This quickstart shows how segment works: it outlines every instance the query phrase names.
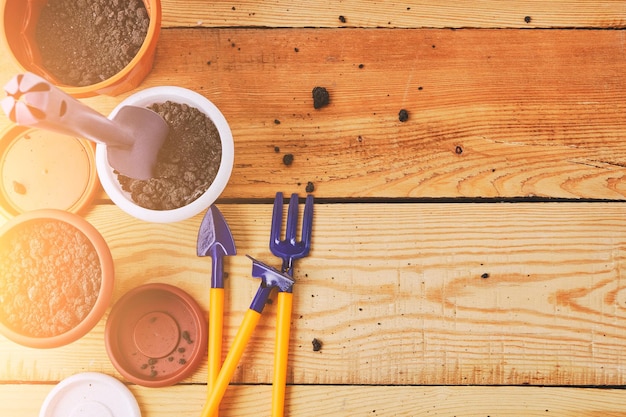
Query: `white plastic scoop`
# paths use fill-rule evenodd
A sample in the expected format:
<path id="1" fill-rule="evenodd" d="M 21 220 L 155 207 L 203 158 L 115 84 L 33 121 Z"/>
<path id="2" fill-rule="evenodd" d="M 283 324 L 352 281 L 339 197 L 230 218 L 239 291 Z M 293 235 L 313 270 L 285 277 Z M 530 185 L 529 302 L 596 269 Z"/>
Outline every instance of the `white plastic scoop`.
<path id="1" fill-rule="evenodd" d="M 155 112 L 147 108 L 135 106 L 124 106 L 111 120 L 87 106 L 34 73 L 23 73 L 15 76 L 3 87 L 8 96 L 0 102 L 1 107 L 10 119 L 17 124 L 53 131 L 72 136 L 82 137 L 107 146 L 108 162 L 114 169 L 131 178 L 146 180 L 152 178 L 158 154 L 169 132 L 169 127 L 163 118 Z"/>

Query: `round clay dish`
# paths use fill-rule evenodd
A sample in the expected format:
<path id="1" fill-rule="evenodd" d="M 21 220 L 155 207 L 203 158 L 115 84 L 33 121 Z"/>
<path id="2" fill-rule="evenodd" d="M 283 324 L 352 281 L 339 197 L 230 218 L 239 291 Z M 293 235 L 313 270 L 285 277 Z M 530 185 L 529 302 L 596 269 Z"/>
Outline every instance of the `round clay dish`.
<path id="1" fill-rule="evenodd" d="M 207 325 L 204 312 L 190 295 L 181 289 L 170 285 L 157 283 L 140 286 L 126 293 L 113 307 L 106 324 L 105 335 L 105 342 L 108 355 L 116 369 L 130 382 L 149 387 L 162 387 L 172 385 L 188 377 L 197 369 L 205 354 L 207 345 Z"/>
<path id="2" fill-rule="evenodd" d="M 29 211 L 46 208 L 58 209 L 76 213 L 82 210 L 90 203 L 98 188 L 98 183 L 95 160 L 95 146 L 86 140 L 47 131 L 19 126 L 13 126 L 5 132 L 0 140 L 0 211 L 10 217 Z"/>
<path id="3" fill-rule="evenodd" d="M 55 209 L 43 209 L 28 212 L 12 218 L 0 228 L 0 333 L 17 343 L 33 348 L 52 348 L 68 344 L 84 336 L 99 322 L 108 307 L 112 297 L 114 281 L 114 264 L 108 245 L 95 227 L 78 215 Z"/>

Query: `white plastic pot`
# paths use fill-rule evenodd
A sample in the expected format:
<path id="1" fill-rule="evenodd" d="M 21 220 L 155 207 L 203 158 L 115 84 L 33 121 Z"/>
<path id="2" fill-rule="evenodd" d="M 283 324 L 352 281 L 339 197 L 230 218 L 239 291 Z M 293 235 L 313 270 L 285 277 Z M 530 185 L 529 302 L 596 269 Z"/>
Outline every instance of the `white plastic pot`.
<path id="1" fill-rule="evenodd" d="M 221 111 L 209 100 L 200 94 L 185 88 L 173 86 L 160 86 L 146 89 L 133 94 L 121 102 L 110 114 L 109 118 L 114 117 L 122 106 L 130 105 L 147 107 L 155 103 L 162 103 L 168 100 L 177 103 L 186 104 L 201 111 L 212 120 L 218 130 L 222 146 L 221 162 L 215 179 L 205 192 L 197 199 L 185 206 L 170 210 L 154 210 L 145 208 L 138 205 L 133 201 L 129 193 L 123 190 L 112 167 L 108 164 L 107 149 L 105 145 L 98 144 L 96 148 L 96 167 L 100 181 L 105 191 L 114 203 L 123 211 L 134 217 L 148 222 L 165 223 L 181 221 L 193 217 L 206 209 L 216 201 L 228 183 L 232 171 L 234 160 L 234 144 L 232 134 L 229 126 Z"/>

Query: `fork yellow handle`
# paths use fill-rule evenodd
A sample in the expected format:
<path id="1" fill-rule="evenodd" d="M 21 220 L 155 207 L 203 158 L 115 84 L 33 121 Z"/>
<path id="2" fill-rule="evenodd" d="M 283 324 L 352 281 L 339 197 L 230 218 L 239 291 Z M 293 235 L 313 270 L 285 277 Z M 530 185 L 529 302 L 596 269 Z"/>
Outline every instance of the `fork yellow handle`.
<path id="1" fill-rule="evenodd" d="M 272 417 L 282 417 L 284 414 L 284 410 L 288 355 L 293 298 L 293 294 L 289 292 L 279 292 L 277 298 L 277 315 L 276 334 L 274 356 L 274 371 L 272 393 Z"/>
<path id="2" fill-rule="evenodd" d="M 213 389 L 221 367 L 221 361 L 223 329 L 224 295 L 224 288 L 210 288 L 210 294 L 209 317 L 208 362 L 208 392 L 210 393 Z M 217 412 L 211 416 L 217 417 Z"/>
<path id="3" fill-rule="evenodd" d="M 255 310 L 249 309 L 245 314 L 242 322 L 236 335 L 232 345 L 227 355 L 207 400 L 201 412 L 201 417 L 212 417 L 218 410 L 221 401 L 239 362 L 246 346 L 251 336 L 259 321 L 261 314 Z"/>

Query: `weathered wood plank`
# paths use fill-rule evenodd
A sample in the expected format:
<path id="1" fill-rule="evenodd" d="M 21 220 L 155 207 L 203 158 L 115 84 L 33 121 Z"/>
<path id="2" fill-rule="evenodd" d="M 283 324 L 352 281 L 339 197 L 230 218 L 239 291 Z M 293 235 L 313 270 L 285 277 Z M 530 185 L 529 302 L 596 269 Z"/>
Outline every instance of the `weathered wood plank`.
<path id="1" fill-rule="evenodd" d="M 623 31 L 529 30 L 504 30 L 272 29 L 175 29 L 162 31 L 154 70 L 140 88 L 173 84 L 199 91 L 217 104 L 229 121 L 235 138 L 235 168 L 223 198 L 271 198 L 276 190 L 303 192 L 310 181 L 318 196 L 332 198 L 369 197 L 536 197 L 626 199 L 626 146 L 623 141 L 626 85 Z M 316 85 L 328 88 L 331 98 L 329 106 L 315 111 L 310 93 Z M 121 98 L 98 97 L 85 101 L 106 115 Z M 402 108 L 409 112 L 409 120 L 402 124 L 397 115 Z M 295 156 L 291 166 L 282 163 L 285 153 Z M 2 114 L 1 125 L 9 125 Z"/>
<path id="2" fill-rule="evenodd" d="M 362 386 L 288 386 L 287 390 L 286 415 L 302 417 L 333 416 L 395 416 L 410 417 L 426 415 L 435 416 L 479 417 L 508 415 L 534 417 L 554 416 L 565 417 L 606 417 L 626 415 L 624 404 L 624 391 L 620 389 L 579 389 L 536 387 L 484 387 L 468 386 L 464 387 Z M 138 401 L 143 417 L 163 417 L 168 416 L 197 417 L 206 398 L 206 385 L 181 385 L 172 387 L 155 389 L 136 386 L 129 387 Z M 248 417 L 252 415 L 268 415 L 272 387 L 259 385 L 230 386 L 221 404 L 220 416 L 229 417 Z M 53 386 L 47 385 L 0 385 L 0 413 L 13 417 L 31 417 L 38 414 L 41 403 Z M 16 396 L 24 400 L 15 402 Z"/>
<path id="3" fill-rule="evenodd" d="M 220 107 L 231 124 L 236 144 L 235 170 L 223 197 L 270 197 L 275 190 L 303 191 L 308 182 L 314 183 L 317 195 L 327 197 L 492 197 L 544 196 L 548 197 L 624 199 L 626 152 L 624 145 L 624 60 L 614 59 L 623 55 L 624 33 L 617 31 L 327 30 L 177 30 L 164 32 L 157 64 L 145 86 L 173 83 L 202 92 Z M 326 108 L 313 110 L 311 89 L 320 85 L 329 89 L 332 103 Z M 281 158 L 288 153 L 295 155 L 293 165 L 286 167 Z M 401 123 L 397 116 L 400 109 L 409 111 L 409 121 Z"/>
<path id="4" fill-rule="evenodd" d="M 626 381 L 622 358 L 625 347 L 626 290 L 623 282 L 626 241 L 626 208 L 620 203 L 539 203 L 531 204 L 317 204 L 311 255 L 297 262 L 289 379 L 294 384 L 347 384 L 624 385 Z M 174 225 L 157 225 L 135 221 L 112 206 L 99 206 L 86 216 L 106 237 L 116 261 L 117 281 L 115 300 L 132 287 L 149 282 L 168 282 L 185 289 L 207 309 L 210 259 L 195 257 L 196 233 L 202 216 Z M 259 283 L 250 277 L 248 254 L 277 265 L 267 246 L 272 205 L 221 205 L 238 247 L 238 255 L 225 261 L 228 273 L 224 347 L 226 351 Z M 104 319 L 87 337 L 67 347 L 43 351 L 23 348 L 3 339 L 0 344 L 0 368 L 6 381 L 54 381 L 84 369 L 114 373 L 103 344 Z M 275 306 L 269 305 L 233 379 L 241 383 L 269 383 L 271 379 Z M 205 382 L 205 364 L 188 382 Z M 315 337 L 323 342 L 322 350 L 314 353 L 311 342 Z"/>
<path id="5" fill-rule="evenodd" d="M 342 0 L 294 2 L 283 0 L 269 2 L 249 1 L 213 1 L 209 5 L 203 0 L 163 0 L 163 25 L 167 27 L 178 26 L 200 26 L 221 27 L 230 26 L 299 27 L 364 27 L 403 28 L 448 27 L 496 28 L 597 27 L 615 28 L 624 26 L 624 5 L 616 1 L 590 2 L 563 0 L 546 2 L 506 0 L 502 1 L 484 0 L 468 2 L 407 0 L 399 2 L 377 1 Z"/>

